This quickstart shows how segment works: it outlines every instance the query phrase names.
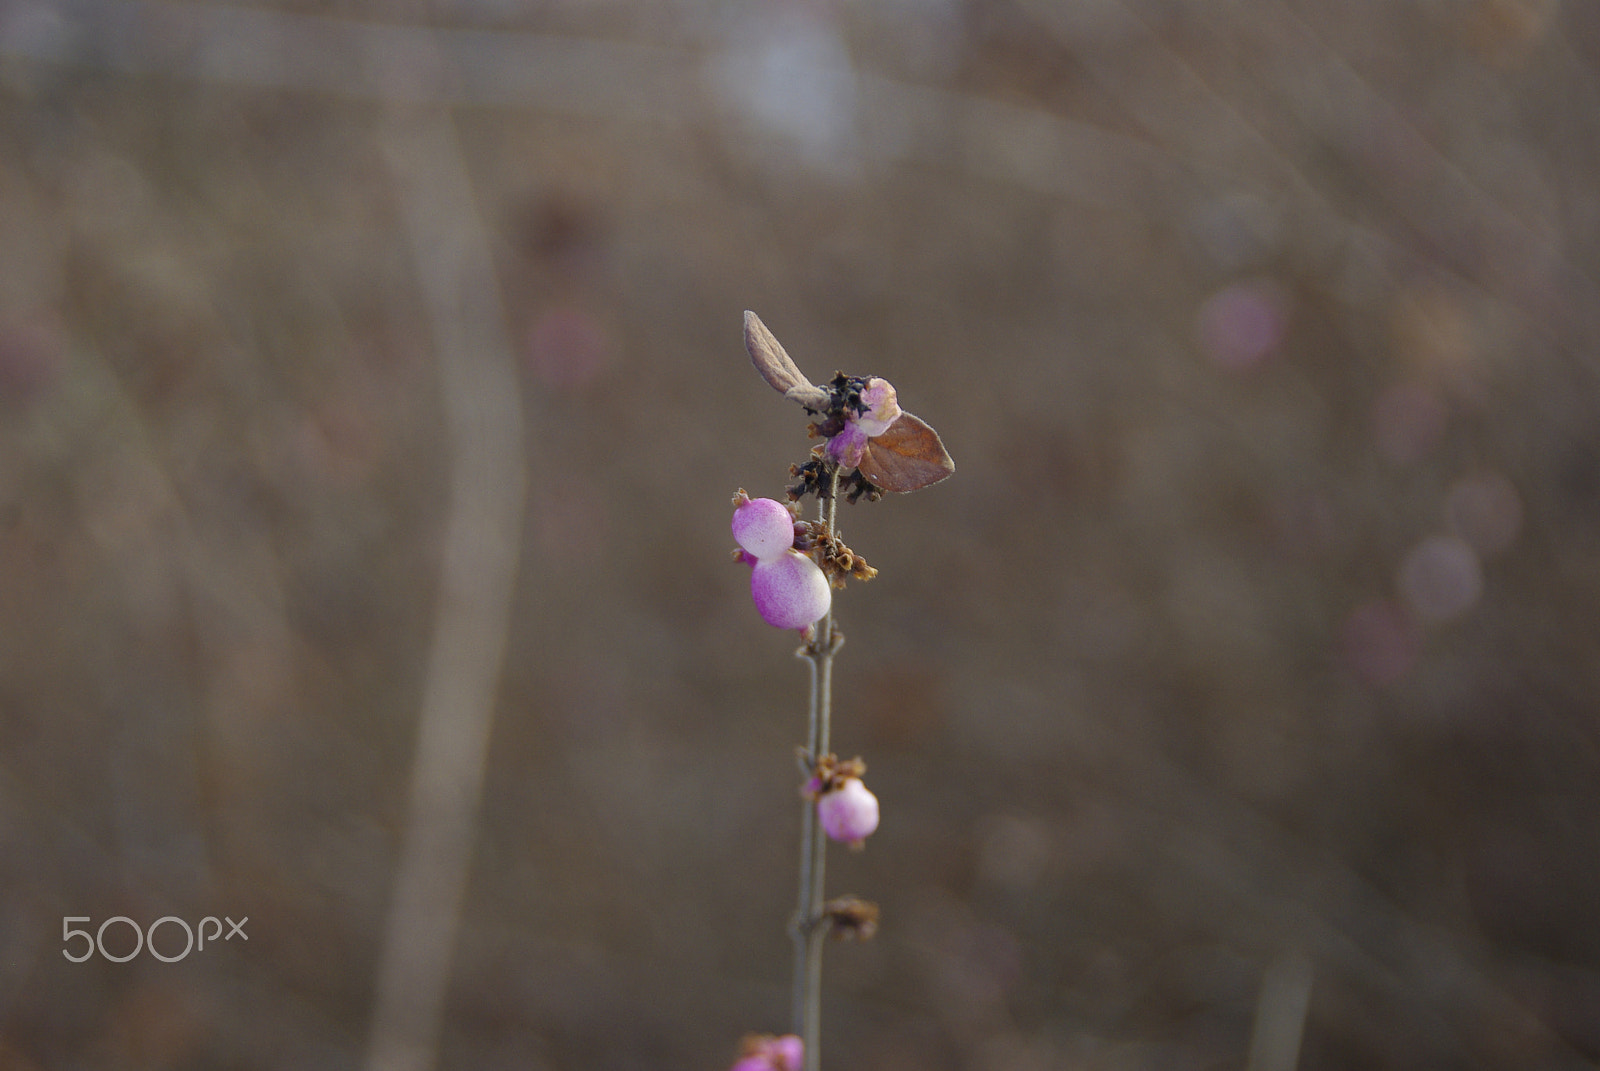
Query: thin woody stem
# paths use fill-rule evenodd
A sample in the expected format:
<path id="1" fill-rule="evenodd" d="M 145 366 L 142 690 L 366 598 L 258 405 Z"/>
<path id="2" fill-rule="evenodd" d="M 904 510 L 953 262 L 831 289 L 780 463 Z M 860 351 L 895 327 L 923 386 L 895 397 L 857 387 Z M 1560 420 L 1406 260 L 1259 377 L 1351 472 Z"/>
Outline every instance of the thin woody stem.
<path id="1" fill-rule="evenodd" d="M 824 902 L 826 840 L 812 799 L 803 803 L 798 903 L 792 931 L 795 944 L 795 968 L 793 992 L 793 1027 L 804 1043 L 804 1071 L 820 1071 L 821 966 L 823 943 L 828 929 L 819 906 Z M 816 624 L 813 637 L 798 653 L 811 663 L 807 754 L 812 767 L 828 751 L 830 740 L 832 663 L 844 638 L 835 631 L 831 608 Z M 834 536 L 839 475 L 834 465 L 819 493 L 821 525 L 826 536 Z"/>

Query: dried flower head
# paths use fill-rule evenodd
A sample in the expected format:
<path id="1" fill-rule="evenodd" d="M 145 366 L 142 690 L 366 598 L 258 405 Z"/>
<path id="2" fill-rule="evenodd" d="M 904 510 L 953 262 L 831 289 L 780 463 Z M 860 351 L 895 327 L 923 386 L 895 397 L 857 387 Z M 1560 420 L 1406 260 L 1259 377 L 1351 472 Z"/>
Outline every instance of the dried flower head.
<path id="1" fill-rule="evenodd" d="M 826 454 L 844 469 L 859 468 L 872 437 L 883 435 L 903 414 L 899 406 L 895 389 L 884 379 L 872 377 L 861 382 L 860 386 L 847 395 L 844 404 L 844 425 L 827 440 Z M 851 380 L 841 374 L 835 380 L 836 389 L 851 385 Z"/>
<path id="2" fill-rule="evenodd" d="M 835 588 L 843 588 L 847 577 L 863 581 L 873 579 L 879 571 L 867 563 L 864 557 L 850 549 L 837 535 L 830 532 L 820 522 L 802 521 L 796 524 L 795 548 L 811 554 L 821 567 Z"/>
<path id="3" fill-rule="evenodd" d="M 851 895 L 846 895 L 829 900 L 824 906 L 824 915 L 828 922 L 831 934 L 836 940 L 868 941 L 876 934 L 880 916 L 879 904 Z"/>
<path id="4" fill-rule="evenodd" d="M 872 501 L 886 491 L 904 493 L 934 484 L 954 473 L 955 466 L 938 435 L 928 424 L 900 408 L 895 388 L 881 377 L 852 377 L 839 372 L 825 388 L 807 380 L 755 313 L 745 312 L 745 344 L 755 367 L 769 385 L 820 418 L 811 428 L 827 441 L 813 453 L 813 460 L 793 470 L 802 480 L 790 493 L 793 498 L 816 490 L 821 463 L 855 474 L 851 502 L 864 494 Z"/>

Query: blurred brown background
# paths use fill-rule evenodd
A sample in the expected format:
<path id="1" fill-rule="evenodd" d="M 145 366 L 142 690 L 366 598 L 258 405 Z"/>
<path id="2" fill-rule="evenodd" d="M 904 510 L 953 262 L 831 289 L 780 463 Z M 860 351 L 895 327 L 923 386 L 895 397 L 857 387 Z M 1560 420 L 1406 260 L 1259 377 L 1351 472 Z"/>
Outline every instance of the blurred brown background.
<path id="1" fill-rule="evenodd" d="M 881 373 L 943 435 L 959 471 L 935 489 L 844 510 L 845 536 L 882 574 L 841 594 L 836 746 L 867 758 L 885 821 L 864 855 L 834 852 L 829 885 L 882 903 L 880 938 L 829 952 L 824 1025 L 828 1066 L 869 1071 L 1288 1068 L 1324 1068 L 1584 1068 L 1600 1062 L 1600 427 L 1600 7 L 1571 0 L 1077 0 L 535 2 L 186 4 L 5 0 L 0 21 L 0 1064 L 9 1068 L 349 1068 L 364 1062 L 435 629 L 452 597 L 439 580 L 476 410 L 451 417 L 443 331 L 466 330 L 467 367 L 515 366 L 515 396 L 491 430 L 508 436 L 528 489 L 504 534 L 520 551 L 437 1063 L 453 1069 L 725 1068 L 742 1031 L 785 1029 L 805 676 L 792 638 L 759 624 L 726 527 L 734 488 L 775 496 L 807 447 L 803 416 L 755 377 L 742 350 L 741 311 L 755 309 L 808 374 Z M 248 916 L 247 934 L 181 960 L 65 961 L 62 918 Z M 434 202 L 441 233 L 485 239 L 496 281 L 442 314 L 426 280 L 452 267 L 419 229 Z M 476 212 L 429 197 L 455 174 Z"/>

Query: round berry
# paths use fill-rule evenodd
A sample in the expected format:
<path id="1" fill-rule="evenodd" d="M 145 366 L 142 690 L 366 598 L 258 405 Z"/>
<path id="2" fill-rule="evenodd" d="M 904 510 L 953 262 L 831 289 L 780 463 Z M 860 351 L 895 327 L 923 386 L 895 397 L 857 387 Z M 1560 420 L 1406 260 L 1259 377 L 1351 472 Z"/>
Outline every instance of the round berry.
<path id="1" fill-rule="evenodd" d="M 803 1044 L 799 1037 L 792 1034 L 779 1037 L 751 1034 L 743 1038 L 741 1058 L 729 1071 L 801 1071 L 803 1063 Z"/>
<path id="2" fill-rule="evenodd" d="M 759 560 L 774 558 L 792 547 L 794 540 L 794 518 L 787 507 L 775 500 L 762 498 L 744 502 L 735 509 L 731 525 L 734 538 L 741 548 Z"/>
<path id="3" fill-rule="evenodd" d="M 803 1063 L 803 1046 L 801 1038 L 793 1034 L 789 1034 L 774 1039 L 771 1043 L 769 1050 L 774 1065 L 781 1071 L 801 1071 Z"/>
<path id="4" fill-rule="evenodd" d="M 879 821 L 879 805 L 877 799 L 865 786 L 859 778 L 847 777 L 835 788 L 823 794 L 817 803 L 818 818 L 828 836 L 834 840 L 858 847 L 877 828 Z"/>
<path id="5" fill-rule="evenodd" d="M 869 438 L 868 434 L 860 423 L 852 420 L 847 422 L 842 430 L 827 441 L 826 450 L 829 457 L 845 469 L 856 468 L 861 464 Z"/>
<path id="6" fill-rule="evenodd" d="M 831 587 L 821 570 L 813 560 L 791 549 L 769 558 L 758 558 L 751 575 L 751 592 L 759 613 L 768 624 L 785 629 L 803 629 L 821 618 L 831 606 Z"/>

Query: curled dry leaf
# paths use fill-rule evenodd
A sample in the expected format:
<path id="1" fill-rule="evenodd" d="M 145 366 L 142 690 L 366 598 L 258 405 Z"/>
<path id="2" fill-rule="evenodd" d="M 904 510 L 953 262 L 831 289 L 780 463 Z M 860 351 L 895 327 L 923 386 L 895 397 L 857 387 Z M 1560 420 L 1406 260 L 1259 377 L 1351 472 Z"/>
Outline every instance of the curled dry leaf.
<path id="1" fill-rule="evenodd" d="M 769 385 L 808 409 L 815 411 L 827 406 L 829 395 L 805 377 L 770 331 L 752 311 L 744 312 L 744 331 L 747 350 L 757 371 Z"/>
<path id="2" fill-rule="evenodd" d="M 920 419 L 906 411 L 883 433 L 867 440 L 858 469 L 872 484 L 886 491 L 903 493 L 929 486 L 952 475 L 956 467 L 936 431 Z"/>

